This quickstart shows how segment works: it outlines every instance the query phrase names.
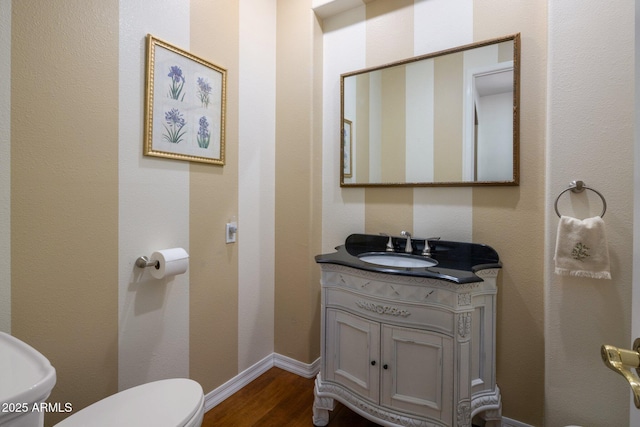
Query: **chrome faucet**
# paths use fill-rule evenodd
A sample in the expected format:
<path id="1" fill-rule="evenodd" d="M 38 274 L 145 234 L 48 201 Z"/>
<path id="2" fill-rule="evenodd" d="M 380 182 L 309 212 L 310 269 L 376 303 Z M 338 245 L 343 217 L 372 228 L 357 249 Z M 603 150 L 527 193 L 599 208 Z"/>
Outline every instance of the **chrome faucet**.
<path id="1" fill-rule="evenodd" d="M 410 233 L 406 231 L 402 231 L 401 234 L 402 236 L 406 237 L 405 253 L 412 253 L 413 251 L 413 249 L 411 239 L 411 235 Z"/>

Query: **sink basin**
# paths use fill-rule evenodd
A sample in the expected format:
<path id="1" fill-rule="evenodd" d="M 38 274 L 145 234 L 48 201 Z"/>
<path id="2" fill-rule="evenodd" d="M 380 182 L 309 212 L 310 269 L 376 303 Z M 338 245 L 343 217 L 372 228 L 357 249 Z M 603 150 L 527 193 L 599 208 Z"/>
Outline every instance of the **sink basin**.
<path id="1" fill-rule="evenodd" d="M 31 346 L 8 334 L 0 331 L 0 393 L 0 426 L 42 426 L 44 413 L 31 410 L 34 404 L 44 402 L 49 395 L 56 382 L 56 372 L 49 360 Z M 26 412 L 22 410 L 25 406 L 30 409 Z"/>
<path id="2" fill-rule="evenodd" d="M 358 258 L 362 261 L 380 266 L 391 267 L 414 268 L 420 268 L 431 267 L 437 265 L 437 261 L 427 257 L 407 254 L 395 253 L 377 252 L 375 253 L 365 253 L 358 256 Z"/>

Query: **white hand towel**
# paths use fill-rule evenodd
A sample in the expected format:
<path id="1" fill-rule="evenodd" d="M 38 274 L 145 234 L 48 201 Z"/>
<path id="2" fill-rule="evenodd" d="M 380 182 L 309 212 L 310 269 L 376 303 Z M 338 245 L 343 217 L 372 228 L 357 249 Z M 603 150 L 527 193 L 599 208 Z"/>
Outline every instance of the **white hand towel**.
<path id="1" fill-rule="evenodd" d="M 565 216 L 561 216 L 558 227 L 555 257 L 555 274 L 602 279 L 611 279 L 608 247 L 603 219 L 599 216 L 582 220 Z"/>

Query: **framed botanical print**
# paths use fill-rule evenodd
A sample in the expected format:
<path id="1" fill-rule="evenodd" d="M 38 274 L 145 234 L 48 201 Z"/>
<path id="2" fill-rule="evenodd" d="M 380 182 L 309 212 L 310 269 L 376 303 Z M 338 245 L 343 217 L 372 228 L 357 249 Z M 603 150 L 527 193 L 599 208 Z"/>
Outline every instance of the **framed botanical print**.
<path id="1" fill-rule="evenodd" d="M 147 39 L 146 78 L 145 91 L 144 155 L 206 163 L 224 165 L 225 159 L 226 69 L 212 63 L 148 34 Z"/>
<path id="2" fill-rule="evenodd" d="M 343 175 L 346 179 L 352 177 L 352 121 L 345 119 L 343 121 L 342 143 L 343 163 Z"/>

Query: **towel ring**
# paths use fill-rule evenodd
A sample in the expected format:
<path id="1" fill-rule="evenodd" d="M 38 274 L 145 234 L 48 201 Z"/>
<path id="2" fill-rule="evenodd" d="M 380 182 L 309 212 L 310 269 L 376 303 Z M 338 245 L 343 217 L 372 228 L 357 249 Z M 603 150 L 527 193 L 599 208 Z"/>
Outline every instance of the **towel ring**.
<path id="1" fill-rule="evenodd" d="M 555 201 L 554 207 L 557 215 L 561 218 L 561 215 L 558 209 L 558 202 L 560 198 L 565 192 L 570 191 L 574 193 L 580 193 L 586 189 L 590 190 L 594 192 L 601 198 L 603 205 L 603 209 L 600 215 L 601 219 L 603 217 L 606 211 L 607 207 L 606 201 L 603 195 L 598 191 L 592 188 L 585 185 L 583 181 L 578 180 L 576 181 L 572 181 L 567 189 L 563 190 L 558 196 Z"/>

